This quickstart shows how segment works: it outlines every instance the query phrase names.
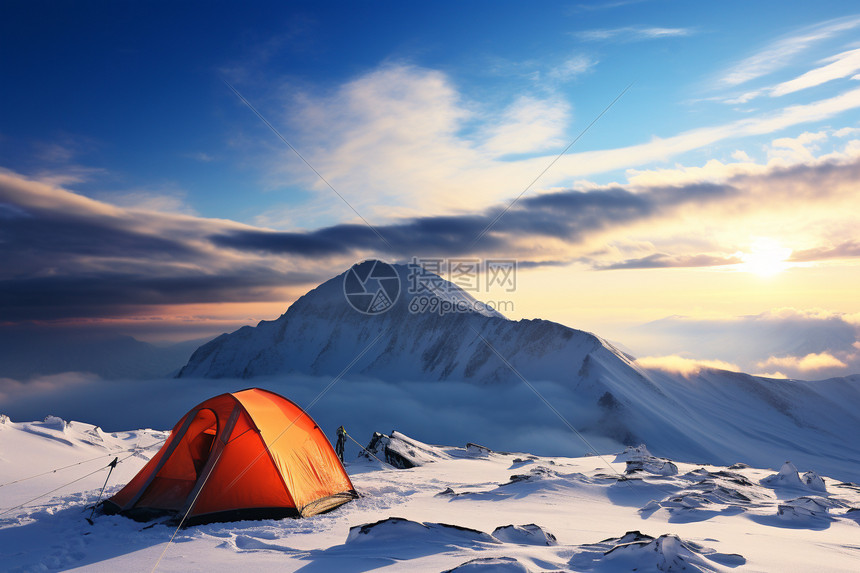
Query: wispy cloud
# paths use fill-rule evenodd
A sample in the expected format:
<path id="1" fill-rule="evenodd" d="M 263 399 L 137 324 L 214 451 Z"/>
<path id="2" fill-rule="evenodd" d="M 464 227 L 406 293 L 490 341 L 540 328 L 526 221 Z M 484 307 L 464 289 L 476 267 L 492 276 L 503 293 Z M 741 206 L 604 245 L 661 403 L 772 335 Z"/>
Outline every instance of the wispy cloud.
<path id="1" fill-rule="evenodd" d="M 801 357 L 795 356 L 785 356 L 779 357 L 773 356 L 764 361 L 758 363 L 758 367 L 764 369 L 773 368 L 798 370 L 803 373 L 815 372 L 830 369 L 844 369 L 847 365 L 841 360 L 826 351 L 819 353 L 811 353 Z"/>
<path id="2" fill-rule="evenodd" d="M 569 122 L 575 111 L 567 102 L 554 96 L 520 98 L 499 111 L 465 99 L 448 76 L 438 71 L 396 64 L 385 66 L 343 85 L 329 95 L 294 94 L 286 104 L 292 118 L 303 118 L 292 126 L 292 135 L 309 160 L 370 222 L 379 223 L 420 213 L 447 214 L 480 209 L 517 195 L 554 158 L 555 147 L 561 147 L 569 133 Z M 624 147 L 570 153 L 560 158 L 538 183 L 536 190 L 568 185 L 576 178 L 668 160 L 678 155 L 730 139 L 764 135 L 798 125 L 824 120 L 860 107 L 860 87 L 835 96 L 756 115 L 731 122 L 692 129 L 670 136 Z M 263 157 L 270 187 L 301 184 L 314 192 L 309 200 L 288 210 L 278 208 L 260 220 L 275 222 L 281 216 L 279 228 L 293 228 L 306 225 L 320 209 L 320 205 L 331 206 L 330 193 L 300 162 L 285 160 L 284 151 L 274 143 L 255 155 Z M 351 214 L 337 211 L 335 219 L 348 220 Z"/>
<path id="3" fill-rule="evenodd" d="M 853 16 L 832 20 L 816 24 L 774 42 L 735 65 L 720 78 L 720 84 L 726 87 L 733 87 L 743 84 L 760 77 L 768 75 L 788 65 L 798 55 L 808 50 L 814 45 L 820 42 L 856 28 L 860 25 L 860 17 Z"/>
<path id="4" fill-rule="evenodd" d="M 753 372 L 769 371 L 768 376 L 782 378 L 788 377 L 806 379 L 848 375 L 860 372 L 860 321 L 857 316 L 820 309 L 781 308 L 750 316 L 711 318 L 671 317 L 643 325 L 631 333 L 630 345 L 644 353 L 665 347 L 676 347 L 680 354 L 667 360 L 668 367 L 695 367 L 696 357 L 728 362 L 738 365 L 742 371 Z M 645 366 L 661 368 L 662 359 L 649 365 L 646 357 Z"/>
<path id="5" fill-rule="evenodd" d="M 697 374 L 703 369 L 711 369 L 726 370 L 735 372 L 739 372 L 740 368 L 735 364 L 719 360 L 711 360 L 687 358 L 677 355 L 668 355 L 666 356 L 650 356 L 639 358 L 635 361 L 637 365 L 643 368 L 661 370 L 680 374 L 688 378 Z"/>
<path id="6" fill-rule="evenodd" d="M 860 70 L 860 48 L 840 53 L 824 60 L 827 64 L 809 71 L 794 79 L 777 85 L 771 90 L 771 95 L 776 97 L 817 86 L 838 79 L 848 77 Z"/>
<path id="7" fill-rule="evenodd" d="M 790 80 L 775 85 L 754 90 L 725 99 L 724 102 L 730 104 L 743 104 L 761 96 L 780 97 L 814 87 L 836 80 L 849 77 L 860 69 L 860 49 L 854 49 L 837 54 L 818 62 L 824 64 Z"/>
<path id="8" fill-rule="evenodd" d="M 650 0 L 615 0 L 613 1 L 601 1 L 588 4 L 582 3 L 576 5 L 573 9 L 575 11 L 599 11 L 610 10 L 631 5 L 638 4 L 649 1 Z"/>
<path id="9" fill-rule="evenodd" d="M 185 157 L 201 162 L 206 163 L 212 162 L 216 160 L 214 156 L 208 153 L 200 151 L 185 154 Z"/>
<path id="10" fill-rule="evenodd" d="M 550 69 L 546 75 L 552 79 L 562 81 L 568 81 L 592 70 L 597 65 L 598 61 L 596 58 L 586 55 L 580 54 L 567 59 L 558 65 Z"/>
<path id="11" fill-rule="evenodd" d="M 521 97 L 503 112 L 503 118 L 482 133 L 483 149 L 497 156 L 521 153 L 534 153 L 556 148 L 564 145 L 563 135 L 570 116 L 570 107 L 562 100 L 537 99 L 532 97 Z"/>
<path id="12" fill-rule="evenodd" d="M 672 255 L 664 253 L 655 253 L 645 257 L 630 259 L 603 265 L 599 264 L 594 265 L 597 270 L 647 269 L 668 268 L 695 268 L 719 266 L 734 265 L 741 263 L 742 259 L 733 255 L 696 254 L 692 255 Z"/>
<path id="13" fill-rule="evenodd" d="M 142 189 L 120 192 L 111 192 L 98 198 L 117 206 L 130 209 L 164 214 L 169 213 L 189 215 L 197 215 L 196 211 L 186 200 L 186 195 L 184 191 L 167 186 L 166 188 L 152 189 Z"/>
<path id="14" fill-rule="evenodd" d="M 860 241 L 856 240 L 848 240 L 835 245 L 822 246 L 810 249 L 794 252 L 791 257 L 790 261 L 804 262 L 834 259 L 860 258 Z"/>
<path id="15" fill-rule="evenodd" d="M 629 26 L 627 27 L 594 29 L 575 32 L 574 35 L 581 40 L 590 42 L 607 41 L 633 42 L 668 38 L 683 37 L 693 35 L 695 30 L 690 28 L 649 27 L 643 26 Z"/>
<path id="16" fill-rule="evenodd" d="M 552 93 L 558 86 L 577 79 L 595 70 L 599 62 L 598 58 L 592 53 L 581 52 L 552 57 L 546 57 L 539 59 L 513 60 L 497 57 L 489 58 L 483 71 L 494 76 L 524 80 L 533 84 L 539 91 Z"/>

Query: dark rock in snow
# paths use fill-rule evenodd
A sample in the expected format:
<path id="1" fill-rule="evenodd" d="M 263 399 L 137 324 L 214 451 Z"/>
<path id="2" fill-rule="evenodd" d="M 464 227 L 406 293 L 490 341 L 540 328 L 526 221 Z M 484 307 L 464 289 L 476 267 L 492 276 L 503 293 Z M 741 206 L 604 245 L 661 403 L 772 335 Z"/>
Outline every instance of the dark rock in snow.
<path id="1" fill-rule="evenodd" d="M 678 469 L 676 465 L 671 461 L 657 458 L 650 460 L 638 460 L 626 462 L 627 466 L 625 470 L 625 474 L 631 474 L 635 472 L 643 472 L 663 476 L 670 476 L 677 475 Z"/>
<path id="2" fill-rule="evenodd" d="M 525 545 L 552 546 L 558 544 L 556 536 L 535 524 L 528 524 L 526 525 L 509 525 L 497 527 L 492 533 L 493 537 L 503 542 Z"/>
<path id="3" fill-rule="evenodd" d="M 530 569 L 514 557 L 489 557 L 487 558 L 477 558 L 466 562 L 452 569 L 447 570 L 442 573 L 463 573 L 474 572 L 497 573 L 530 573 Z"/>
<path id="4" fill-rule="evenodd" d="M 571 567 L 578 570 L 590 570 L 599 566 L 608 570 L 629 571 L 712 571 L 716 569 L 714 563 L 725 566 L 735 567 L 746 563 L 746 558 L 737 554 L 724 554 L 690 541 L 684 540 L 675 535 L 667 534 L 654 538 L 637 531 L 632 531 L 619 538 L 610 538 L 595 544 L 581 546 L 583 551 L 575 555 L 570 562 Z"/>
<path id="5" fill-rule="evenodd" d="M 439 459 L 450 459 L 449 455 L 440 448 L 428 445 L 404 435 L 396 431 L 392 431 L 391 436 L 375 432 L 365 451 L 358 455 L 370 459 L 370 454 L 381 460 L 386 462 L 399 469 L 407 469 L 423 465 Z"/>
<path id="6" fill-rule="evenodd" d="M 489 448 L 481 445 L 475 444 L 470 442 L 466 444 L 466 452 L 476 456 L 485 457 L 494 452 Z"/>
<path id="7" fill-rule="evenodd" d="M 530 470 L 528 474 L 517 474 L 511 475 L 508 482 L 501 485 L 503 486 L 530 481 L 534 481 L 547 478 L 548 477 L 554 477 L 558 475 L 557 473 L 544 466 L 536 466 Z"/>
<path id="8" fill-rule="evenodd" d="M 450 544 L 460 546 L 466 546 L 478 543 L 486 543 L 499 544 L 498 540 L 486 533 L 466 527 L 441 523 L 431 523 L 417 522 L 397 517 L 392 517 L 373 523 L 351 527 L 345 544 L 375 542 L 395 542 L 399 544 L 424 543 Z"/>

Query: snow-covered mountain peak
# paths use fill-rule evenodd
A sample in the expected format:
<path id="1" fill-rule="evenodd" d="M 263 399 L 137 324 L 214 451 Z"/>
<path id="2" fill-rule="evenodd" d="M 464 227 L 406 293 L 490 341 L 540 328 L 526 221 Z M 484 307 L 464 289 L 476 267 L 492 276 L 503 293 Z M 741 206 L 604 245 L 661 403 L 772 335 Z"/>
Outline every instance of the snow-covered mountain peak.
<path id="1" fill-rule="evenodd" d="M 529 374 L 551 379 L 560 371 L 566 377 L 581 368 L 585 354 L 602 346 L 615 356 L 616 352 L 593 335 L 544 320 L 511 321 L 455 284 L 415 265 L 390 264 L 370 259 L 319 285 L 295 301 L 280 318 L 220 336 L 197 350 L 178 376 L 183 377 L 246 377 L 292 373 L 335 375 L 357 357 L 352 372 L 388 379 L 419 380 L 453 379 L 485 383 L 515 379 L 510 365 L 522 365 Z M 505 356 L 506 361 L 490 357 L 496 353 Z"/>
<path id="2" fill-rule="evenodd" d="M 381 315 L 396 311 L 403 312 L 472 313 L 495 318 L 506 318 L 489 304 L 478 300 L 458 285 L 416 264 L 391 264 L 375 259 L 368 259 L 351 267 L 342 273 L 326 281 L 299 298 L 288 311 L 316 312 L 335 309 L 373 316 Z"/>

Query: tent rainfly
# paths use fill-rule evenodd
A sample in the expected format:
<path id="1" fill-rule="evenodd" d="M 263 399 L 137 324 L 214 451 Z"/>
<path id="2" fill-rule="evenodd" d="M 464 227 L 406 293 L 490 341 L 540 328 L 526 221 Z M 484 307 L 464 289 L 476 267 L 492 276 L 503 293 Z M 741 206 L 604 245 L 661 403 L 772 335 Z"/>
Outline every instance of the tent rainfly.
<path id="1" fill-rule="evenodd" d="M 307 516 L 331 510 L 357 497 L 354 487 L 325 435 L 308 414 L 288 399 L 263 389 L 253 388 L 210 398 L 189 411 L 176 425 L 160 450 L 125 487 L 104 503 L 105 513 L 121 513 L 139 521 L 167 514 L 186 516 L 185 524 L 254 519 Z"/>

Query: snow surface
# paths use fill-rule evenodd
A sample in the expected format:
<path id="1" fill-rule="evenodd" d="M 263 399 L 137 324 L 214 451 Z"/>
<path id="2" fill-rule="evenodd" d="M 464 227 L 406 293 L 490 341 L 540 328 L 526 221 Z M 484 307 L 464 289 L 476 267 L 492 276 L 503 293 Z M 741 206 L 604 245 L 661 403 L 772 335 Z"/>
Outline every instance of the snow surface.
<path id="1" fill-rule="evenodd" d="M 168 547 L 174 528 L 158 521 L 145 525 L 119 516 L 96 515 L 92 526 L 86 520 L 107 474 L 106 464 L 115 456 L 122 460 L 112 475 L 105 496 L 117 491 L 157 450 L 167 433 L 148 429 L 107 434 L 92 425 L 50 418 L 42 422 L 16 423 L 0 417 L 0 567 L 5 571 L 152 571 L 207 571 L 266 570 L 315 572 L 400 571 L 688 571 L 852 571 L 860 561 L 859 486 L 819 476 L 826 489 L 790 477 L 791 471 L 689 464 L 672 460 L 678 473 L 652 472 L 662 461 L 641 448 L 618 457 L 549 458 L 522 453 L 498 453 L 473 444 L 468 447 L 431 446 L 395 432 L 388 435 L 395 448 L 410 448 L 422 454 L 411 469 L 398 469 L 367 456 L 348 463 L 346 468 L 362 497 L 327 514 L 304 519 L 266 520 L 203 525 L 180 530 Z M 84 463 L 29 479 L 23 478 L 79 462 Z M 13 508 L 57 487 L 56 492 Z M 642 465 L 626 473 L 627 461 Z M 92 475 L 60 488 L 93 470 Z"/>

